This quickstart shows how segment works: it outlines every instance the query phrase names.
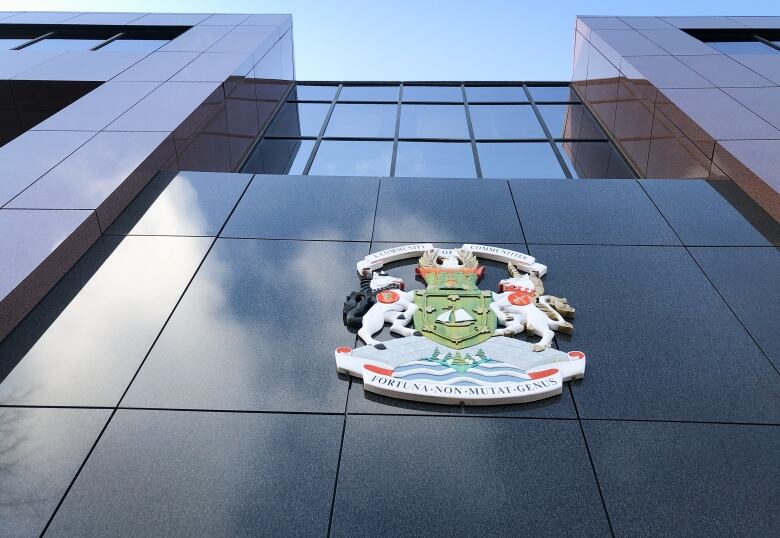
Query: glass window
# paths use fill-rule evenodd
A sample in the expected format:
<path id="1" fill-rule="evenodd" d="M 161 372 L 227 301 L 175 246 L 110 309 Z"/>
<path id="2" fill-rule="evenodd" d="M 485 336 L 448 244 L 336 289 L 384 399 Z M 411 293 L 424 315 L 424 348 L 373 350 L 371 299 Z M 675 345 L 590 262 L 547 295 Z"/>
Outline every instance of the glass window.
<path id="1" fill-rule="evenodd" d="M 23 50 L 33 50 L 40 51 L 44 50 L 65 52 L 68 51 L 83 51 L 91 49 L 105 41 L 101 39 L 96 40 L 88 39 L 66 39 L 46 38 L 27 47 Z"/>
<path id="2" fill-rule="evenodd" d="M 339 141 L 323 140 L 318 149 L 309 175 L 368 176 L 389 176 L 393 146 L 393 142 L 375 141 Z"/>
<path id="3" fill-rule="evenodd" d="M 30 38 L 26 39 L 22 38 L 18 39 L 14 38 L 0 38 L 0 50 L 9 50 L 14 48 L 18 46 L 31 40 Z"/>
<path id="4" fill-rule="evenodd" d="M 469 107 L 475 138 L 480 139 L 537 138 L 547 138 L 544 133 L 533 109 L 530 105 L 473 105 Z"/>
<path id="5" fill-rule="evenodd" d="M 725 54 L 780 54 L 780 51 L 761 42 L 757 41 L 734 41 L 732 42 L 708 42 L 707 44 L 712 47 Z"/>
<path id="6" fill-rule="evenodd" d="M 395 129 L 397 110 L 397 105 L 389 104 L 337 104 L 328 123 L 325 136 L 332 137 L 356 137 L 393 138 L 395 134 Z"/>
<path id="7" fill-rule="evenodd" d="M 343 86 L 339 98 L 340 101 L 392 101 L 397 102 L 399 95 L 399 86 Z"/>
<path id="8" fill-rule="evenodd" d="M 450 177 L 455 178 L 476 177 L 476 171 L 473 156 L 473 151 L 470 143 L 434 142 L 406 142 L 400 141 L 398 145 L 395 174 L 396 177 Z"/>
<path id="9" fill-rule="evenodd" d="M 540 113 L 551 134 L 554 138 L 573 138 L 606 139 L 606 137 L 589 111 L 583 105 L 575 104 L 568 105 L 537 105 Z"/>
<path id="10" fill-rule="evenodd" d="M 97 50 L 102 51 L 141 52 L 151 52 L 156 50 L 168 43 L 168 40 L 136 39 L 116 39 Z"/>
<path id="11" fill-rule="evenodd" d="M 454 139 L 470 139 L 466 117 L 464 105 L 402 105 L 399 136 L 403 138 L 431 138 Z"/>
<path id="12" fill-rule="evenodd" d="M 325 101 L 332 101 L 336 93 L 338 86 L 330 86 L 324 85 L 320 86 L 312 85 L 302 85 L 298 84 L 291 94 L 290 99 Z"/>
<path id="13" fill-rule="evenodd" d="M 314 144 L 314 140 L 278 139 L 264 139 L 248 160 L 242 172 L 253 173 L 302 175 Z"/>
<path id="14" fill-rule="evenodd" d="M 528 89 L 534 101 L 539 102 L 579 102 L 580 100 L 570 86 L 529 86 Z"/>
<path id="15" fill-rule="evenodd" d="M 633 172 L 610 142 L 574 142 L 559 142 L 558 147 L 573 177 L 585 179 L 610 179 L 614 178 L 623 179 L 635 178 Z"/>
<path id="16" fill-rule="evenodd" d="M 522 86 L 511 86 L 507 87 L 497 86 L 483 86 L 481 87 L 466 87 L 466 93 L 469 102 L 527 102 L 528 100 L 524 90 Z"/>
<path id="17" fill-rule="evenodd" d="M 405 85 L 403 88 L 402 97 L 403 101 L 418 101 L 459 102 L 463 102 L 462 91 L 460 86 L 409 86 Z"/>
<path id="18" fill-rule="evenodd" d="M 268 132 L 269 136 L 289 137 L 302 136 L 318 136 L 330 106 L 329 104 L 306 103 L 286 103 L 274 121 Z"/>
<path id="19" fill-rule="evenodd" d="M 518 143 L 477 143 L 480 164 L 484 178 L 566 178 L 549 142 L 520 142 Z"/>

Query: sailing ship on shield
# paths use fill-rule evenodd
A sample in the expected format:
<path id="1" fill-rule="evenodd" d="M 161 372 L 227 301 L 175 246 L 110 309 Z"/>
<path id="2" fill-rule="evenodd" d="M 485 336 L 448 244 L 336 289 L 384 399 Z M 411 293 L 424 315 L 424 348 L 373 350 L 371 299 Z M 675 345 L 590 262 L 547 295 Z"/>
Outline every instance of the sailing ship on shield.
<path id="1" fill-rule="evenodd" d="M 464 245 L 459 249 L 438 249 L 429 243 L 397 247 L 369 255 L 357 264 L 361 290 L 349 294 L 344 306 L 344 324 L 355 329 L 366 345 L 355 349 L 341 347 L 335 353 L 338 371 L 363 378 L 365 390 L 400 398 L 451 404 L 481 405 L 511 403 L 536 400 L 560 393 L 564 381 L 584 376 L 585 354 L 578 351 L 565 353 L 550 347 L 555 330 L 571 333 L 574 310 L 564 298 L 545 294 L 541 279 L 548 269 L 529 255 L 510 250 L 480 245 Z M 426 288 L 406 291 L 403 280 L 380 270 L 386 263 L 419 255 L 416 273 L 426 284 Z M 478 285 L 485 269 L 479 262 L 479 256 L 507 263 L 508 277 L 500 281 L 498 291 L 482 290 Z M 388 323 L 390 332 L 400 337 L 381 342 L 374 338 Z M 535 343 L 515 338 L 523 332 L 539 336 Z"/>

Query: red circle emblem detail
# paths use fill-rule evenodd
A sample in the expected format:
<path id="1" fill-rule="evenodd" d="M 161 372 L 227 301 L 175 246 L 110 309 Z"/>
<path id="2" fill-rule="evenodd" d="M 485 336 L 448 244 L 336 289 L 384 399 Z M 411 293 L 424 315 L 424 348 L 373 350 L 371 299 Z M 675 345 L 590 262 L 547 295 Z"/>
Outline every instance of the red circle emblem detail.
<path id="1" fill-rule="evenodd" d="M 396 302 L 400 299 L 399 295 L 393 291 L 381 291 L 377 296 L 377 300 L 381 303 L 386 304 L 390 304 Z"/>
<path id="2" fill-rule="evenodd" d="M 520 291 L 511 293 L 508 297 L 508 301 L 513 305 L 519 306 L 523 306 L 527 305 L 531 303 L 533 297 L 531 293 Z"/>

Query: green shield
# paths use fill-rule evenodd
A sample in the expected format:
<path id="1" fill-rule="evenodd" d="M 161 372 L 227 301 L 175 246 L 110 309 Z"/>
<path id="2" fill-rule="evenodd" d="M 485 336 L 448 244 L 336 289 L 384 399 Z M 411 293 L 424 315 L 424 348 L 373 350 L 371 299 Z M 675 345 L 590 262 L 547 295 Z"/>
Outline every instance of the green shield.
<path id="1" fill-rule="evenodd" d="M 497 326 L 497 318 L 489 306 L 493 296 L 489 291 L 454 289 L 433 289 L 415 290 L 414 301 L 418 308 L 413 317 L 414 328 L 426 337 L 435 342 L 451 348 L 461 349 L 482 343 L 493 335 Z"/>

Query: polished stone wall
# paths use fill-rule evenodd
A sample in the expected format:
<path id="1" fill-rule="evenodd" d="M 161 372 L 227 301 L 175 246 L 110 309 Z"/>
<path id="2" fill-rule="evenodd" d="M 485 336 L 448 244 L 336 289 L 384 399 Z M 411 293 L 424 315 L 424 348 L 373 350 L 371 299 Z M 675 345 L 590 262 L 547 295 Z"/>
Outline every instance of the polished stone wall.
<path id="1" fill-rule="evenodd" d="M 682 29 L 720 29 L 779 28 L 777 17 L 578 17 L 575 31 L 573 81 L 602 124 L 615 139 L 640 175 L 646 178 L 698 178 L 734 181 L 776 219 L 780 220 L 780 124 L 775 111 L 780 107 L 780 55 L 724 54 L 687 33 Z"/>

